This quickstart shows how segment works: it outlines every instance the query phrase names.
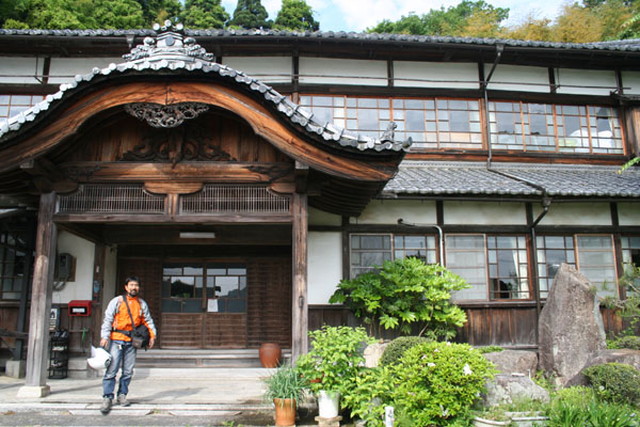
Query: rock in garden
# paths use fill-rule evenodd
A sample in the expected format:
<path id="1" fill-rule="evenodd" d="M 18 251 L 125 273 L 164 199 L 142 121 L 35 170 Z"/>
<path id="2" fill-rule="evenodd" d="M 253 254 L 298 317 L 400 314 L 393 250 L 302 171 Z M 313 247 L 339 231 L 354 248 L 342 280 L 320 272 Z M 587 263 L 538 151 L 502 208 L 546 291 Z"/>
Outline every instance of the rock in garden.
<path id="1" fill-rule="evenodd" d="M 549 392 L 535 383 L 532 379 L 527 376 L 519 374 L 514 375 L 510 374 L 499 374 L 494 379 L 487 382 L 487 391 L 483 398 L 485 406 L 496 406 L 502 404 L 508 404 L 527 399 L 536 400 L 542 402 L 549 402 Z"/>
<path id="2" fill-rule="evenodd" d="M 379 365 L 379 361 L 388 343 L 374 343 L 367 346 L 364 351 L 365 365 L 366 367 L 371 368 L 377 367 Z"/>
<path id="3" fill-rule="evenodd" d="M 538 364 L 538 357 L 536 352 L 523 350 L 506 350 L 502 351 L 489 353 L 484 354 L 485 358 L 494 363 L 498 371 L 505 374 L 520 373 L 530 376 L 535 374 Z"/>
<path id="4" fill-rule="evenodd" d="M 546 302 L 539 319 L 539 367 L 556 380 L 557 385 L 564 386 L 579 373 L 591 358 L 592 354 L 605 349 L 605 336 L 602 318 L 593 287 L 589 281 L 573 267 L 566 264 L 562 264 L 555 278 Z"/>

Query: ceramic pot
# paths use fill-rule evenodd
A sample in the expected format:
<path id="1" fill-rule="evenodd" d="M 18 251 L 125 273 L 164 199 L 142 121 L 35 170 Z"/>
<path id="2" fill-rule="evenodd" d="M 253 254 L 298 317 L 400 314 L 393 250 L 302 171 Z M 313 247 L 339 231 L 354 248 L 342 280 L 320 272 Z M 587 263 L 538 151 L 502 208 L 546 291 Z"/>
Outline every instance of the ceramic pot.
<path id="1" fill-rule="evenodd" d="M 263 343 L 259 350 L 259 356 L 262 367 L 267 368 L 274 368 L 278 366 L 280 362 L 282 352 L 279 344 L 275 343 Z"/>
<path id="2" fill-rule="evenodd" d="M 333 418 L 338 416 L 339 410 L 339 392 L 320 390 L 317 397 L 318 403 L 319 413 L 319 417 L 324 418 Z"/>
<path id="3" fill-rule="evenodd" d="M 275 426 L 294 426 L 296 417 L 296 399 L 284 399 L 276 398 L 273 399 L 275 407 Z"/>

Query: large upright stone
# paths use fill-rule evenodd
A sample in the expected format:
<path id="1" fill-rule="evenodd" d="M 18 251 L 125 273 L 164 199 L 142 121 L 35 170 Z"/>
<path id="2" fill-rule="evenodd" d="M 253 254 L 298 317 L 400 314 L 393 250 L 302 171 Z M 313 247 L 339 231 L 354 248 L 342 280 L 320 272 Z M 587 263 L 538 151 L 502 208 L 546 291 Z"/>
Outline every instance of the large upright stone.
<path id="1" fill-rule="evenodd" d="M 603 323 L 595 293 L 590 282 L 573 267 L 566 264 L 562 264 L 555 278 L 539 320 L 539 367 L 555 379 L 557 384 L 563 386 L 579 373 L 589 360 L 592 354 L 606 348 Z"/>

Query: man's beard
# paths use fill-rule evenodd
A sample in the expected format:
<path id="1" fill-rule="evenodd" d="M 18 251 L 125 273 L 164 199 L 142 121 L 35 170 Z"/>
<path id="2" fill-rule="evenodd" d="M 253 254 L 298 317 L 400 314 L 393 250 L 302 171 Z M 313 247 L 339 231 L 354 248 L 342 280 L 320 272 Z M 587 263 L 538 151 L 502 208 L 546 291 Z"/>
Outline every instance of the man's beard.
<path id="1" fill-rule="evenodd" d="M 136 290 L 132 290 L 128 292 L 128 294 L 130 297 L 134 297 L 138 295 L 138 291 Z"/>

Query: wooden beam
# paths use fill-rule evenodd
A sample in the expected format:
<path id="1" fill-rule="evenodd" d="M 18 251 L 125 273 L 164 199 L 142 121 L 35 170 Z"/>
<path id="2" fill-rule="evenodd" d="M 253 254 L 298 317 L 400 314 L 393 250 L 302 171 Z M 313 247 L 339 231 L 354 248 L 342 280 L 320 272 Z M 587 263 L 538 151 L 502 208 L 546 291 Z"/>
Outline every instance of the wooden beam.
<path id="1" fill-rule="evenodd" d="M 293 198 L 292 250 L 293 254 L 292 273 L 292 357 L 292 364 L 296 361 L 299 356 L 308 352 L 308 297 L 307 271 L 308 245 L 308 206 L 306 194 L 294 193 Z"/>
<path id="2" fill-rule="evenodd" d="M 41 194 L 38 218 L 35 258 L 31 299 L 31 303 L 25 385 L 18 392 L 18 397 L 42 397 L 49 394 L 49 387 L 46 382 L 48 364 L 49 323 L 52 295 L 52 286 L 56 252 L 57 230 L 53 219 L 56 197 L 54 192 Z"/>

